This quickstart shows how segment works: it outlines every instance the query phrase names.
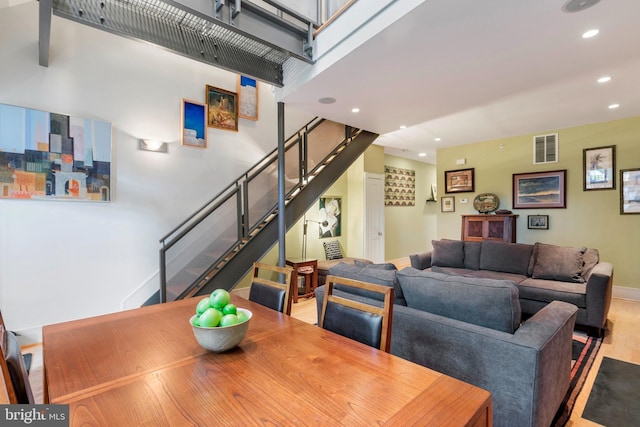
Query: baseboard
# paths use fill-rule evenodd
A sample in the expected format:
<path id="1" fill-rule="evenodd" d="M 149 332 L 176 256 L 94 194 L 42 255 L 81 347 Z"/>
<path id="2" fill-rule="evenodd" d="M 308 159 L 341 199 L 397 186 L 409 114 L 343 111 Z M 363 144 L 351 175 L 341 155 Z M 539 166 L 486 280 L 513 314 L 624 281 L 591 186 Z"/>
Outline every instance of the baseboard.
<path id="1" fill-rule="evenodd" d="M 141 307 L 147 300 L 159 290 L 159 273 L 154 273 L 146 282 L 141 285 L 123 300 L 121 304 L 122 311 Z"/>
<path id="2" fill-rule="evenodd" d="M 632 300 L 640 301 L 640 288 L 634 288 L 617 286 L 613 286 L 612 291 L 612 295 L 614 298 L 618 298 Z"/>

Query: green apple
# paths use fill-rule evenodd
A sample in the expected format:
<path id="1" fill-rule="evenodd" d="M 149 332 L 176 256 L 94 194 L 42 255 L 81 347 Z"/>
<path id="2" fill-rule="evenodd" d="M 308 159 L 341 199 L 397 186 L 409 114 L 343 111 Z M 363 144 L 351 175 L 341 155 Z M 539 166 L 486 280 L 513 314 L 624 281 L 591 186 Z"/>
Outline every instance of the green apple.
<path id="1" fill-rule="evenodd" d="M 196 313 L 200 315 L 201 314 L 210 307 L 210 302 L 209 297 L 205 297 L 199 301 L 196 307 Z"/>
<path id="2" fill-rule="evenodd" d="M 238 311 L 237 313 L 238 323 L 242 323 L 248 320 L 249 318 L 247 314 L 243 311 Z"/>
<path id="3" fill-rule="evenodd" d="M 234 304 L 230 303 L 228 303 L 223 307 L 222 312 L 224 314 L 237 314 L 237 308 Z"/>
<path id="4" fill-rule="evenodd" d="M 216 327 L 220 324 L 221 320 L 220 312 L 213 308 L 208 308 L 199 316 L 198 320 L 201 327 Z"/>
<path id="5" fill-rule="evenodd" d="M 230 293 L 223 289 L 217 289 L 212 292 L 210 299 L 210 303 L 211 307 L 217 308 L 221 310 L 223 309 L 225 305 L 229 304 L 231 298 Z"/>
<path id="6" fill-rule="evenodd" d="M 225 314 L 220 321 L 220 326 L 222 327 L 227 326 L 231 326 L 236 324 L 239 323 L 237 315 L 233 314 Z"/>

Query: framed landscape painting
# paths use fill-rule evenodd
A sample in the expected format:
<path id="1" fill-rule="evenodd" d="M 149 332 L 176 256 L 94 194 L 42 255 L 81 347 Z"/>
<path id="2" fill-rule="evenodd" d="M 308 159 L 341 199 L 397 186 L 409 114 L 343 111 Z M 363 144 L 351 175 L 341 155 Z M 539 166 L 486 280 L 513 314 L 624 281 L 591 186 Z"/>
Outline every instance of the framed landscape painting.
<path id="1" fill-rule="evenodd" d="M 228 91 L 208 85 L 207 84 L 206 89 L 207 106 L 208 110 L 207 126 L 210 127 L 234 131 L 238 131 L 238 109 L 237 94 L 233 92 Z"/>
<path id="2" fill-rule="evenodd" d="M 540 208 L 566 208 L 566 170 L 558 170 L 556 171 L 513 174 L 513 209 Z"/>
<path id="3" fill-rule="evenodd" d="M 589 148 L 583 150 L 583 190 L 602 190 L 615 189 L 615 145 L 610 146 Z"/>

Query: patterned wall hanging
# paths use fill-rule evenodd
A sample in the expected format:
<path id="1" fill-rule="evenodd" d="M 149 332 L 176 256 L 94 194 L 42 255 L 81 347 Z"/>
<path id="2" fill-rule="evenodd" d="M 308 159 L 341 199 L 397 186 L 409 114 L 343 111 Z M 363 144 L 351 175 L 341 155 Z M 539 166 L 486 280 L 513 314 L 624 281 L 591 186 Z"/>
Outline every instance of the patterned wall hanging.
<path id="1" fill-rule="evenodd" d="M 415 171 L 411 170 L 388 166 L 385 165 L 385 206 L 415 206 Z"/>

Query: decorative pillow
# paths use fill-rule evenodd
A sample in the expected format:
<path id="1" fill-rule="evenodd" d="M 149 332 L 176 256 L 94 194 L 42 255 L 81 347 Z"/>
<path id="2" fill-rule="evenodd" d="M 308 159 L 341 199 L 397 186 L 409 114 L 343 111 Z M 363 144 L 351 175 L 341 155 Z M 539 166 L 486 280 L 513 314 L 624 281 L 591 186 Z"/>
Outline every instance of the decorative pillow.
<path id="1" fill-rule="evenodd" d="M 340 277 L 393 287 L 395 291 L 394 301 L 402 305 L 406 305 L 400 286 L 397 284 L 396 271 L 354 266 L 342 262 L 330 268 L 328 274 Z M 339 289 L 354 294 L 382 301 L 382 296 L 378 293 L 373 293 L 365 290 L 350 288 L 343 288 L 339 285 L 335 285 L 335 289 Z"/>
<path id="2" fill-rule="evenodd" d="M 525 275 L 528 273 L 530 260 L 532 256 L 534 245 L 498 242 L 496 241 L 484 240 L 481 245 L 480 264 L 480 269 Z"/>
<path id="3" fill-rule="evenodd" d="M 591 271 L 599 261 L 599 253 L 597 249 L 587 248 L 583 256 L 584 265 L 583 267 L 582 276 L 586 282 L 591 273 Z"/>
<path id="4" fill-rule="evenodd" d="M 325 254 L 327 260 L 331 260 L 340 259 L 344 257 L 339 246 L 339 242 L 335 239 L 334 241 L 324 242 L 323 243 Z"/>
<path id="5" fill-rule="evenodd" d="M 406 268 L 397 273 L 397 279 L 404 295 L 408 307 L 465 322 L 513 334 L 519 327 L 521 320 L 521 311 L 518 288 L 513 282 L 506 280 L 483 279 L 437 273 Z"/>
<path id="6" fill-rule="evenodd" d="M 581 283 L 585 282 L 582 273 L 584 265 L 583 256 L 587 247 L 562 247 L 548 244 L 536 243 L 534 251 L 535 261 L 532 277 L 538 279 L 554 280 L 566 282 Z"/>
<path id="7" fill-rule="evenodd" d="M 433 266 L 464 268 L 464 241 L 443 239 L 438 241 L 434 240 L 432 242 L 433 248 L 431 262 L 432 267 Z"/>
<path id="8" fill-rule="evenodd" d="M 384 263 L 376 264 L 368 262 L 364 262 L 358 259 L 354 260 L 354 264 L 358 267 L 374 269 L 387 270 L 397 270 L 397 267 L 392 263 Z"/>

